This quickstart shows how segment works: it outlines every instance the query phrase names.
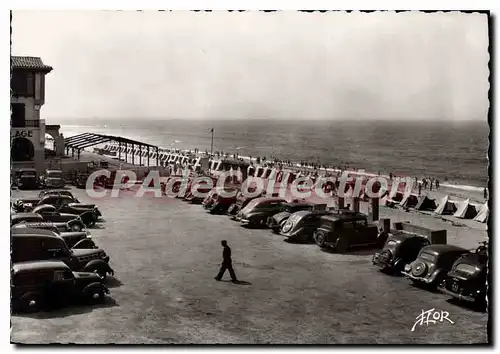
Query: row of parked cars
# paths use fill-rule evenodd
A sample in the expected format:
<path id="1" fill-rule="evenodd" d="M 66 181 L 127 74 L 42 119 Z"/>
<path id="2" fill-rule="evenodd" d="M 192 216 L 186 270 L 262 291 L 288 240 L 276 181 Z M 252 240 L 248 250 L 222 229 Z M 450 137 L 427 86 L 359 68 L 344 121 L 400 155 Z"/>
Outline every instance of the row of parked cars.
<path id="1" fill-rule="evenodd" d="M 399 230 L 384 231 L 374 224 L 369 222 L 366 215 L 354 211 L 329 209 L 324 205 L 317 205 L 300 200 L 289 202 L 275 194 L 269 195 L 262 194 L 252 197 L 246 197 L 239 193 L 234 197 L 225 197 L 219 188 L 213 188 L 201 203 L 208 212 L 215 214 L 227 214 L 234 220 L 247 227 L 266 227 L 292 241 L 299 242 L 315 242 L 320 248 L 328 248 L 336 252 L 344 252 L 355 247 L 365 246 L 381 249 L 373 255 L 372 263 L 386 274 L 405 276 L 418 286 L 434 291 L 439 291 L 459 300 L 482 306 L 486 305 L 488 257 L 488 244 L 484 241 L 475 251 L 448 244 L 431 244 L 426 236 Z M 185 198 L 186 201 L 198 203 L 201 201 Z M 232 188 L 224 187 L 226 192 Z"/>
<path id="2" fill-rule="evenodd" d="M 37 199 L 29 199 L 19 200 L 12 204 L 11 227 L 11 266 L 12 310 L 18 312 L 36 312 L 44 308 L 63 305 L 74 301 L 90 303 L 102 302 L 109 291 L 104 282 L 108 274 L 114 275 L 114 271 L 109 264 L 109 256 L 95 244 L 88 228 L 93 227 L 102 215 L 96 205 L 80 203 L 69 190 L 42 190 Z"/>
<path id="3" fill-rule="evenodd" d="M 46 170 L 41 176 L 37 177 L 37 173 L 36 169 L 32 168 L 21 168 L 16 170 L 12 178 L 11 184 L 16 187 L 20 189 L 24 189 L 55 188 L 63 188 L 65 185 L 65 181 L 62 170 L 50 169 Z"/>

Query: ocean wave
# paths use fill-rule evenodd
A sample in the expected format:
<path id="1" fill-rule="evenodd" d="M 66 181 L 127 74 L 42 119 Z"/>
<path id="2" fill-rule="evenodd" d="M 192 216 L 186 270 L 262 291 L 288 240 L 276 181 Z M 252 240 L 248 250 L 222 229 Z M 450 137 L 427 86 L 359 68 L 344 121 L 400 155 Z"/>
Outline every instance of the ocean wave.
<path id="1" fill-rule="evenodd" d="M 440 183 L 440 186 L 448 188 L 461 189 L 461 190 L 477 192 L 481 192 L 485 189 L 483 187 L 479 187 L 467 185 L 452 184 L 446 183 Z"/>

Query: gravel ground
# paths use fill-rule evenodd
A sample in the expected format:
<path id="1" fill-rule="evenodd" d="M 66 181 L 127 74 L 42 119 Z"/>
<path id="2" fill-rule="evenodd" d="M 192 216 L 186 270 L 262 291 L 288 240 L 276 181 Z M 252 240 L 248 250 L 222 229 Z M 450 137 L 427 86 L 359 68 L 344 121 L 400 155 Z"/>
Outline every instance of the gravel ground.
<path id="1" fill-rule="evenodd" d="M 74 190 L 74 195 L 84 202 L 97 203 L 105 220 L 91 231 L 96 243 L 111 256 L 110 263 L 116 272 L 115 277 L 107 280 L 112 294 L 105 304 L 91 307 L 75 307 L 32 315 L 12 315 L 11 341 L 17 343 L 185 343 L 296 344 L 441 343 L 450 344 L 487 342 L 487 314 L 458 306 L 443 295 L 415 288 L 404 278 L 384 275 L 371 265 L 371 251 L 343 254 L 334 254 L 323 251 L 313 244 L 290 244 L 268 230 L 252 230 L 243 228 L 226 217 L 209 215 L 199 206 L 168 198 L 155 199 L 150 193 L 141 198 L 133 198 L 134 192 L 122 192 L 119 198 L 90 199 L 83 190 Z M 486 232 L 451 225 L 435 218 L 384 210 L 381 215 L 449 229 L 452 240 L 475 244 Z M 221 239 L 226 239 L 232 248 L 234 268 L 241 284 L 230 283 L 227 273 L 223 282 L 214 281 L 222 256 Z M 454 324 L 446 322 L 412 328 L 421 310 L 433 309 L 447 311 Z M 13 197 L 32 197 L 38 193 L 13 191 Z"/>

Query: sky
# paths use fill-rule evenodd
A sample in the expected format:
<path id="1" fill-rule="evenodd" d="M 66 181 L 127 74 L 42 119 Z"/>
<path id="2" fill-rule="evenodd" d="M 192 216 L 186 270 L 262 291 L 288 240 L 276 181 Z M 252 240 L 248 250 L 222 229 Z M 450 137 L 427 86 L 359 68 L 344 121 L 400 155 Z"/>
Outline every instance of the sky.
<path id="1" fill-rule="evenodd" d="M 80 118 L 233 119 L 263 118 L 274 119 L 311 119 L 340 120 L 352 119 L 435 120 L 487 120 L 488 104 L 488 31 L 487 16 L 483 14 L 395 12 L 359 13 L 331 12 L 324 13 L 278 12 L 196 12 L 180 11 L 166 12 L 144 11 L 13 11 L 12 22 L 12 55 L 38 56 L 55 69 L 46 77 L 46 102 L 42 109 L 42 116 L 54 118 Z"/>

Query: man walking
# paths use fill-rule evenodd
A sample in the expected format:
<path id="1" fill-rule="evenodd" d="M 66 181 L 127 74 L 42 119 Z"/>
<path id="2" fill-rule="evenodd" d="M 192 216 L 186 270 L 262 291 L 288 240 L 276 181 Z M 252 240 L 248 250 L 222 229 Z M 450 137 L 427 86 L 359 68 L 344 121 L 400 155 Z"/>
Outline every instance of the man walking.
<path id="1" fill-rule="evenodd" d="M 232 282 L 237 282 L 237 279 L 234 270 L 232 266 L 231 252 L 231 248 L 227 245 L 227 241 L 222 239 L 221 244 L 223 248 L 223 261 L 220 270 L 218 274 L 215 278 L 219 282 L 227 269 L 228 270 L 232 280 Z"/>

